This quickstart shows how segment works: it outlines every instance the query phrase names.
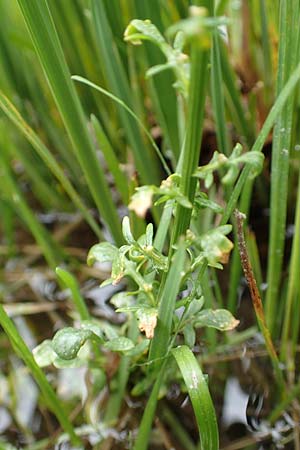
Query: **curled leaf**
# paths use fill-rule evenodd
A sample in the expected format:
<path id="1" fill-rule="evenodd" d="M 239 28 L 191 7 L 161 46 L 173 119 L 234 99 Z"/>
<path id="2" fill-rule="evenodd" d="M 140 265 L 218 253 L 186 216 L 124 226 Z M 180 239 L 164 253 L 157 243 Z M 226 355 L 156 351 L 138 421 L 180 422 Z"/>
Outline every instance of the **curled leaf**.
<path id="1" fill-rule="evenodd" d="M 45 367 L 53 363 L 54 359 L 56 358 L 56 354 L 53 349 L 52 342 L 52 341 L 48 339 L 44 341 L 39 345 L 32 350 L 33 355 L 36 362 L 40 367 Z"/>
<path id="2" fill-rule="evenodd" d="M 130 22 L 126 29 L 124 33 L 124 40 L 130 42 L 135 45 L 141 45 L 143 40 L 148 40 L 160 46 L 166 43 L 163 37 L 156 27 L 157 26 L 153 25 L 149 19 L 141 20 L 135 19 Z"/>
<path id="3" fill-rule="evenodd" d="M 194 324 L 195 328 L 204 327 L 209 327 L 217 329 L 221 331 L 228 331 L 233 329 L 238 326 L 239 320 L 235 319 L 233 315 L 227 310 L 223 309 L 218 309 L 214 310 L 210 309 L 201 310 L 194 320 Z"/>
<path id="4" fill-rule="evenodd" d="M 112 262 L 118 254 L 118 250 L 115 246 L 108 242 L 101 242 L 103 243 L 96 244 L 92 246 L 88 254 L 87 260 L 87 264 L 90 266 L 94 264 L 96 262 L 102 262 L 100 263 L 108 262 Z"/>
<path id="5" fill-rule="evenodd" d="M 157 315 L 158 313 L 156 309 L 152 308 L 140 308 L 136 313 L 137 318 L 139 323 L 139 328 L 141 332 L 145 332 L 146 338 L 148 339 L 152 339 L 154 335 L 154 331 L 157 324 Z"/>
<path id="6" fill-rule="evenodd" d="M 119 337 L 111 340 L 105 343 L 105 347 L 110 350 L 113 351 L 118 352 L 122 352 L 120 353 L 126 352 L 134 348 L 134 344 L 129 338 L 123 337 Z"/>
<path id="7" fill-rule="evenodd" d="M 225 236 L 231 231 L 232 225 L 225 225 L 209 231 L 200 237 L 198 240 L 203 251 L 203 255 L 207 260 L 209 265 L 213 267 L 222 268 L 222 267 L 219 263 L 223 264 L 228 262 L 229 255 L 233 247 L 233 243 Z"/>
<path id="8" fill-rule="evenodd" d="M 85 343 L 92 335 L 91 330 L 77 329 L 71 327 L 67 327 L 58 331 L 55 335 L 52 341 L 53 349 L 58 356 L 62 359 L 67 360 L 75 359 L 80 349 Z"/>

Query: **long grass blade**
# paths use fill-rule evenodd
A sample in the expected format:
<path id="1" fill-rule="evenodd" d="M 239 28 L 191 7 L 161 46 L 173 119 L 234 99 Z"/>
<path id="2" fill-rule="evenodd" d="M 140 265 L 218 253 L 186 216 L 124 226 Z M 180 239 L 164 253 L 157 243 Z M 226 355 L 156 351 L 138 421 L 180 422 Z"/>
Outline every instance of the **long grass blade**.
<path id="1" fill-rule="evenodd" d="M 183 269 L 185 257 L 185 250 L 182 242 L 175 254 L 163 288 L 159 302 L 159 306 L 157 326 L 155 330 L 154 338 L 151 343 L 149 357 L 149 361 L 161 360 L 166 355 L 170 338 L 172 321 L 176 299 L 179 290 L 181 279 L 181 273 Z M 162 364 L 153 363 L 157 367 Z"/>
<path id="2" fill-rule="evenodd" d="M 103 154 L 109 170 L 114 178 L 115 184 L 122 199 L 124 204 L 127 205 L 129 201 L 128 181 L 124 173 L 120 168 L 120 164 L 108 139 L 100 123 L 96 117 L 92 114 L 91 119 L 95 132 L 96 137 L 100 147 L 100 149 Z"/>
<path id="3" fill-rule="evenodd" d="M 299 317 L 297 303 L 299 307 L 300 291 L 300 282 L 299 278 L 300 268 L 300 174 L 299 174 L 297 198 L 295 214 L 295 228 L 290 261 L 288 285 L 287 290 L 286 305 L 283 325 L 281 351 L 281 359 L 287 362 L 288 354 L 288 342 L 291 337 L 291 334 L 295 334 L 295 338 L 292 343 L 292 353 L 294 353 L 298 341 L 299 331 L 298 327 L 291 333 L 291 327 L 292 317 Z M 295 323 L 299 326 L 299 320 Z"/>
<path id="4" fill-rule="evenodd" d="M 64 172 L 57 162 L 54 157 L 37 135 L 22 118 L 21 116 L 14 106 L 0 90 L 0 107 L 8 117 L 25 136 L 32 145 L 37 153 L 60 183 L 70 198 L 78 208 L 99 239 L 103 236 L 102 235 L 100 228 L 97 224 L 77 193 L 75 189 L 69 181 Z"/>
<path id="5" fill-rule="evenodd" d="M 53 240 L 51 236 L 38 220 L 28 205 L 18 185 L 11 172 L 8 161 L 6 159 L 3 150 L 0 153 L 1 170 L 2 194 L 11 204 L 24 222 L 34 237 L 36 241 L 41 248 L 45 258 L 50 267 L 54 269 L 59 262 L 63 259 L 63 252 Z"/>
<path id="6" fill-rule="evenodd" d="M 281 111 L 289 97 L 292 93 L 300 79 L 300 63 L 299 63 L 280 93 L 269 113 L 265 122 L 250 151 L 261 151 L 270 131 L 272 128 L 278 115 Z M 221 224 L 227 223 L 235 207 L 241 192 L 250 174 L 251 168 L 246 164 L 237 182 L 226 206 L 224 213 L 222 217 Z"/>
<path id="7" fill-rule="evenodd" d="M 105 2 L 100 2 L 97 0 L 92 0 L 91 4 L 97 42 L 100 53 L 101 59 L 104 63 L 104 68 L 111 92 L 128 106 L 132 110 L 133 108 L 130 89 L 127 77 L 116 45 L 114 39 L 107 17 L 105 6 Z M 143 141 L 139 128 L 136 124 L 136 121 L 125 112 L 123 108 L 118 108 L 120 116 L 128 142 L 132 150 L 134 157 L 137 170 L 139 172 L 142 182 L 146 184 L 159 184 L 159 171 L 157 163 L 157 159 L 154 155 L 150 155 L 149 150 Z"/>
<path id="8" fill-rule="evenodd" d="M 120 221 L 102 170 L 97 158 L 91 139 L 87 131 L 84 114 L 74 87 L 71 81 L 70 75 L 58 37 L 50 13 L 46 0 L 17 0 L 25 20 L 38 55 L 46 75 L 58 108 L 60 112 L 73 146 L 74 152 L 85 175 L 90 190 L 98 209 L 117 243 L 122 245 L 123 239 L 121 231 Z"/>
<path id="9" fill-rule="evenodd" d="M 219 443 L 217 421 L 213 403 L 208 388 L 207 383 L 199 365 L 192 351 L 186 346 L 181 346 L 172 350 L 172 353 L 175 358 L 180 370 L 189 394 L 193 407 L 199 430 L 201 444 L 201 448 L 207 450 L 219 450 Z"/>
<path id="10" fill-rule="evenodd" d="M 213 43 L 211 51 L 211 93 L 212 97 L 213 111 L 215 119 L 216 126 L 217 140 L 219 151 L 229 156 L 230 152 L 230 146 L 228 134 L 226 127 L 225 107 L 224 100 L 223 80 L 222 71 L 221 61 L 220 56 L 220 39 L 218 30 L 213 30 Z"/>
<path id="11" fill-rule="evenodd" d="M 164 169 L 169 176 L 171 174 L 167 164 L 161 152 L 150 133 L 131 108 L 121 99 L 117 97 L 103 88 L 88 80 L 81 76 L 73 75 L 72 78 L 75 81 L 85 84 L 94 89 L 95 89 L 111 99 L 118 104 L 124 108 L 127 112 L 138 124 L 143 130 L 147 136 L 157 155 Z M 150 182 L 150 184 L 153 184 L 153 178 Z"/>
<path id="12" fill-rule="evenodd" d="M 52 410 L 63 428 L 69 435 L 74 444 L 80 444 L 80 440 L 76 435 L 74 429 L 65 412 L 64 408 L 48 381 L 45 375 L 35 361 L 30 351 L 11 320 L 7 315 L 2 305 L 0 303 L 0 323 L 8 337 L 15 351 L 23 360 L 26 365 L 30 370 L 42 393 L 45 401 L 50 410 Z"/>
<path id="13" fill-rule="evenodd" d="M 276 307 L 280 284 L 284 250 L 287 206 L 288 188 L 289 160 L 291 142 L 294 100 L 294 97 L 291 96 L 282 110 L 277 119 L 274 131 L 272 153 L 271 182 L 270 221 L 270 235 L 269 244 L 267 281 L 268 287 L 266 299 L 266 311 L 267 321 L 271 331 L 274 332 L 276 312 Z M 277 79 L 277 95 L 279 94 L 288 79 L 296 64 L 296 57 L 298 53 L 298 49 L 300 10 L 300 4 L 299 0 L 282 0 L 280 4 L 280 37 L 279 60 Z"/>

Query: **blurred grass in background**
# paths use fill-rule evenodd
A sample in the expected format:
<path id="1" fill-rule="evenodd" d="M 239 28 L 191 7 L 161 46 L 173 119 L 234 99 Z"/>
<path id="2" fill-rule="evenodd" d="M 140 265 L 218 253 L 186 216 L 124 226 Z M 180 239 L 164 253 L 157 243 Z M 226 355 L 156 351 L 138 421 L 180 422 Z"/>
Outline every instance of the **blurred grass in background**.
<path id="1" fill-rule="evenodd" d="M 107 238 L 121 245 L 123 241 L 120 223 L 135 187 L 145 184 L 159 184 L 167 175 L 148 137 L 141 126 L 120 104 L 84 85 L 71 80 L 70 75 L 83 76 L 118 97 L 134 112 L 150 132 L 172 172 L 176 169 L 185 138 L 187 107 L 185 100 L 172 86 L 176 79 L 170 69 L 146 79 L 145 74 L 150 67 L 166 62 L 158 48 L 148 43 L 134 47 L 123 41 L 124 29 L 133 18 L 150 19 L 161 32 L 188 15 L 189 0 L 64 0 L 32 1 L 0 0 L 0 128 L 1 138 L 0 161 L 1 263 L 1 296 L 9 307 L 17 300 L 25 303 L 32 295 L 40 301 L 43 296 L 32 284 L 29 271 L 47 273 L 41 255 L 52 270 L 58 265 L 65 264 L 77 271 L 82 282 L 96 273 L 85 267 L 85 256 L 91 244 Z M 214 32 L 210 54 L 209 96 L 206 102 L 200 165 L 207 163 L 216 149 L 229 156 L 236 142 L 241 142 L 245 150 L 251 149 L 268 113 L 299 62 L 299 0 L 260 0 L 256 2 L 221 0 L 217 2 L 196 2 L 230 19 L 230 24 L 219 33 Z M 273 135 L 269 135 L 263 151 L 266 159 L 263 173 L 254 182 L 246 180 L 237 207 L 248 215 L 248 248 L 261 293 L 265 300 L 267 321 L 273 337 L 281 348 L 281 361 L 288 370 L 287 378 L 297 393 L 298 374 L 295 365 L 300 323 L 300 271 L 299 90 L 297 86 L 277 117 Z M 228 266 L 221 276 L 210 269 L 203 284 L 204 295 L 213 307 L 227 307 L 244 322 L 245 331 L 253 323 L 242 316 L 238 294 L 243 288 L 237 245 Z M 222 343 L 210 329 L 205 336 L 207 353 L 216 354 Z M 203 210 L 197 231 L 204 232 L 216 225 L 210 210 Z M 67 322 L 66 316 L 74 316 L 71 307 L 63 317 L 55 310 L 50 312 L 48 337 L 54 324 Z M 137 238 L 144 229 L 145 221 L 131 213 L 133 232 Z M 211 200 L 219 200 L 223 188 L 216 179 L 208 194 Z M 1 346 L 4 361 L 11 358 L 2 333 Z M 154 206 L 150 214 L 158 227 L 161 211 Z M 21 10 L 27 18 L 32 33 L 36 38 L 34 44 L 27 30 Z M 19 425 L 23 432 L 30 434 L 28 425 Z M 232 192 L 224 190 L 223 195 L 229 200 Z M 20 295 L 19 288 L 26 288 L 25 295 Z M 40 341 L 39 330 L 33 339 Z M 44 280 L 54 278 L 48 274 Z"/>

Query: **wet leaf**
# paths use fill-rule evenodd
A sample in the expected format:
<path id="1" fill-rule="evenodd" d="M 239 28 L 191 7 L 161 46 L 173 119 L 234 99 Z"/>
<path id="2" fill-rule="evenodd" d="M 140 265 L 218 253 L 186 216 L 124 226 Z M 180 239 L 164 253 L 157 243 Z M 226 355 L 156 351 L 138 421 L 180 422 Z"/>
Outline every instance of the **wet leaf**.
<path id="1" fill-rule="evenodd" d="M 145 245 L 148 246 L 152 246 L 153 244 L 153 224 L 151 223 L 149 223 L 146 228 L 145 241 Z"/>
<path id="2" fill-rule="evenodd" d="M 194 347 L 196 339 L 196 335 L 195 330 L 191 323 L 187 323 L 189 324 L 186 324 L 183 330 L 184 340 L 185 344 L 190 348 L 192 349 Z"/>
<path id="3" fill-rule="evenodd" d="M 118 248 L 108 242 L 103 242 L 93 246 L 90 250 L 88 254 L 87 260 L 87 264 L 90 266 L 94 264 L 96 261 L 101 263 L 108 262 L 112 262 L 116 257 L 118 253 Z"/>
<path id="4" fill-rule="evenodd" d="M 149 40 L 156 44 L 160 46 L 166 43 L 163 37 L 156 27 L 156 26 L 152 24 L 150 20 L 146 19 L 147 20 L 139 20 L 135 19 L 130 22 L 125 31 L 124 36 L 124 40 L 130 42 L 135 45 L 140 45 L 142 40 Z"/>
<path id="5" fill-rule="evenodd" d="M 67 360 L 75 359 L 80 349 L 85 343 L 89 339 L 92 337 L 92 333 L 90 330 L 80 329 L 76 329 L 71 327 L 67 327 L 60 330 L 56 333 L 52 341 L 53 349 L 58 356 L 62 359 Z"/>
<path id="6" fill-rule="evenodd" d="M 221 331 L 228 331 L 233 329 L 238 326 L 239 320 L 235 319 L 233 315 L 227 310 L 223 309 L 218 309 L 214 310 L 210 309 L 205 309 L 200 312 L 194 320 L 194 324 L 195 328 L 204 327 L 209 327 L 217 329 Z"/>
<path id="7" fill-rule="evenodd" d="M 225 225 L 212 230 L 211 230 L 203 235 L 199 239 L 200 244 L 203 250 L 203 253 L 207 260 L 209 265 L 213 267 L 221 268 L 220 263 L 227 263 L 230 253 L 233 247 L 233 243 L 224 235 L 228 234 L 231 231 L 232 227 L 231 225 Z"/>
<path id="8" fill-rule="evenodd" d="M 110 302 L 118 311 L 122 309 L 123 308 L 130 307 L 132 306 L 134 302 L 134 298 L 131 295 L 124 291 L 122 291 L 112 296 L 112 297 L 110 300 Z"/>
<path id="9" fill-rule="evenodd" d="M 103 330 L 100 325 L 91 320 L 86 320 L 81 322 L 81 329 L 84 330 L 88 330 L 98 337 L 103 340 Z"/>
<path id="10" fill-rule="evenodd" d="M 87 359 L 78 357 L 69 360 L 63 359 L 57 356 L 54 360 L 53 363 L 54 367 L 55 367 L 58 369 L 74 368 L 78 368 L 84 366 L 86 366 L 88 363 Z"/>
<path id="11" fill-rule="evenodd" d="M 186 345 L 180 346 L 172 350 L 172 353 L 177 362 L 189 394 L 194 411 L 199 430 L 201 445 L 202 450 L 219 450 L 218 426 L 214 407 L 207 384 L 205 377 L 193 353 Z"/>
<path id="12" fill-rule="evenodd" d="M 129 349 L 126 353 L 127 356 L 131 356 L 132 357 L 141 355 L 148 349 L 150 344 L 150 340 L 148 339 L 143 339 L 142 341 L 138 343 L 135 347 L 130 350 Z"/>
<path id="13" fill-rule="evenodd" d="M 123 337 L 120 337 L 113 339 L 105 343 L 105 347 L 110 350 L 113 351 L 118 352 L 122 352 L 120 353 L 126 352 L 134 348 L 134 344 L 129 338 Z"/>
<path id="14" fill-rule="evenodd" d="M 122 224 L 122 232 L 124 237 L 128 244 L 135 244 L 136 242 L 131 232 L 130 225 L 129 217 L 127 216 L 126 215 L 123 219 Z"/>
<path id="15" fill-rule="evenodd" d="M 112 282 L 113 285 L 116 285 L 121 281 L 125 274 L 125 255 L 121 252 L 119 252 L 116 256 L 113 262 L 112 266 L 112 270 L 111 274 Z"/>
<path id="16" fill-rule="evenodd" d="M 206 193 L 200 192 L 196 197 L 194 203 L 195 201 L 195 206 L 196 206 L 200 209 L 208 208 L 212 210 L 214 212 L 218 214 L 222 213 L 223 212 L 223 208 L 217 203 L 208 199 L 208 197 Z"/>
<path id="17" fill-rule="evenodd" d="M 44 341 L 39 345 L 32 350 L 33 355 L 36 362 L 40 367 L 45 367 L 52 364 L 57 355 L 53 349 L 52 341 L 48 339 Z"/>

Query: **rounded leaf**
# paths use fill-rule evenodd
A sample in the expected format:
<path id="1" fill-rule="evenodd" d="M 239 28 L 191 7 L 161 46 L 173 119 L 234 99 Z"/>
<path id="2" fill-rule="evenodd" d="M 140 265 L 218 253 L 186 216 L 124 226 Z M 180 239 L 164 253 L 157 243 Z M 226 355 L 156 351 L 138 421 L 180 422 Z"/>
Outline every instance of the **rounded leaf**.
<path id="1" fill-rule="evenodd" d="M 119 352 L 125 352 L 134 348 L 134 343 L 129 339 L 125 337 L 119 337 L 106 342 L 105 347 L 112 351 Z"/>
<path id="2" fill-rule="evenodd" d="M 68 360 L 75 359 L 80 349 L 85 343 L 92 335 L 92 333 L 90 330 L 80 329 L 76 329 L 71 327 L 67 327 L 57 332 L 52 341 L 54 351 L 61 359 Z"/>
<path id="3" fill-rule="evenodd" d="M 56 358 L 56 354 L 53 349 L 52 341 L 48 339 L 44 341 L 39 345 L 32 350 L 33 355 L 36 362 L 40 367 L 45 367 L 53 363 L 54 359 Z"/>
<path id="4" fill-rule="evenodd" d="M 234 329 L 239 324 L 239 320 L 235 319 L 233 315 L 227 310 L 223 309 L 218 309 L 214 310 L 210 309 L 205 309 L 200 312 L 195 319 L 194 324 L 195 328 L 202 327 L 211 327 L 217 329 L 221 331 L 228 331 Z"/>

